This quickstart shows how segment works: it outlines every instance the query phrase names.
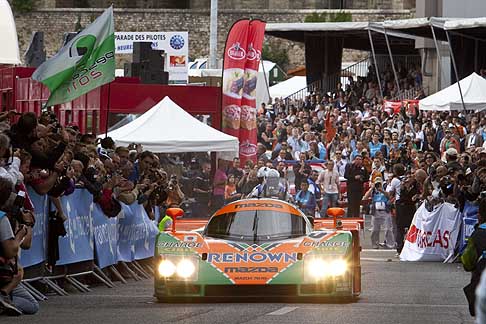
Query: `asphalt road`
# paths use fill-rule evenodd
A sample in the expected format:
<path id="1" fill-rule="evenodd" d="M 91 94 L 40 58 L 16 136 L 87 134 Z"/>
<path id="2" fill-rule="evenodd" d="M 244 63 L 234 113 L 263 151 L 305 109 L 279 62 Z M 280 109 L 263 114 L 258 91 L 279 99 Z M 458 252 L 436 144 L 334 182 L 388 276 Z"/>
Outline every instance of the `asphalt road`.
<path id="1" fill-rule="evenodd" d="M 366 231 L 362 256 L 362 293 L 358 301 L 353 303 L 342 303 L 290 300 L 271 300 L 267 298 L 234 300 L 212 300 L 204 303 L 174 304 L 161 304 L 155 302 L 151 280 L 136 281 L 130 280 L 125 286 L 117 281 L 116 288 L 94 287 L 90 293 L 73 292 L 68 297 L 49 296 L 49 300 L 41 303 L 41 310 L 37 315 L 14 318 L 0 317 L 0 323 L 82 324 L 87 323 L 99 324 L 192 323 L 222 323 L 226 324 L 239 323 L 274 323 L 278 324 L 291 323 L 351 323 L 355 324 L 364 323 L 423 324 L 474 323 L 468 312 L 462 288 L 469 281 L 469 275 L 463 271 L 461 264 L 423 263 L 412 263 L 400 262 L 394 256 L 394 251 L 369 249 L 369 231 Z"/>

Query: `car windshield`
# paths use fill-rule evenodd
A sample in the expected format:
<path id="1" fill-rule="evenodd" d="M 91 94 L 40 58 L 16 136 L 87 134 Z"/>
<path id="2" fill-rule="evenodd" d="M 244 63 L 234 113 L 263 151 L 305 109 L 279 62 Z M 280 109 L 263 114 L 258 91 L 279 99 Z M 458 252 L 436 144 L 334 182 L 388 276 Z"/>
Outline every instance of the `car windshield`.
<path id="1" fill-rule="evenodd" d="M 248 210 L 228 213 L 213 217 L 209 222 L 206 229 L 206 236 L 231 239 L 234 240 L 257 242 L 255 241 L 266 241 L 282 239 L 306 235 L 306 222 L 304 217 L 290 213 L 267 210 Z"/>

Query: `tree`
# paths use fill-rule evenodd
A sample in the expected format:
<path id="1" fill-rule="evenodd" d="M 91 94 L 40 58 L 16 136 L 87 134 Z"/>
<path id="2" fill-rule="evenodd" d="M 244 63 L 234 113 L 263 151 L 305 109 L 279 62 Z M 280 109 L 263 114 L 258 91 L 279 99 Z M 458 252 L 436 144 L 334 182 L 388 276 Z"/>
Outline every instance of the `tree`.
<path id="1" fill-rule="evenodd" d="M 25 13 L 30 12 L 35 9 L 34 8 L 35 1 L 33 0 L 12 0 L 11 3 L 12 7 L 14 12 L 19 13 Z"/>
<path id="2" fill-rule="evenodd" d="M 262 50 L 262 58 L 265 60 L 271 61 L 275 63 L 280 67 L 283 69 L 285 69 L 289 62 L 289 58 L 286 50 L 284 49 L 277 48 L 274 46 L 269 46 L 268 44 L 264 44 Z"/>

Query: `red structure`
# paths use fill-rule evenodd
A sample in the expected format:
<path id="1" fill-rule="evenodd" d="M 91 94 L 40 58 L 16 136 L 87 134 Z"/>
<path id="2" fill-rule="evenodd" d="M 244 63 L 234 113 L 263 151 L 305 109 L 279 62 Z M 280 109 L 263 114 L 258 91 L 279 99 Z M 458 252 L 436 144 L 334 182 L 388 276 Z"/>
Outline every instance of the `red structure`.
<path id="1" fill-rule="evenodd" d="M 184 86 L 174 86 L 147 84 L 141 84 L 139 78 L 116 78 L 113 82 L 96 89 L 70 102 L 54 106 L 54 111 L 62 125 L 74 124 L 78 126 L 82 132 L 99 134 L 105 132 L 107 117 L 116 114 L 142 114 L 166 96 L 170 98 L 192 115 L 210 115 L 212 119 L 212 128 L 221 129 L 221 91 L 219 87 Z M 22 67 L 6 67 L 0 69 L 0 111 L 15 109 L 18 112 L 33 112 L 40 115 L 42 106 L 48 99 L 49 91 L 46 87 L 30 78 L 35 69 Z"/>

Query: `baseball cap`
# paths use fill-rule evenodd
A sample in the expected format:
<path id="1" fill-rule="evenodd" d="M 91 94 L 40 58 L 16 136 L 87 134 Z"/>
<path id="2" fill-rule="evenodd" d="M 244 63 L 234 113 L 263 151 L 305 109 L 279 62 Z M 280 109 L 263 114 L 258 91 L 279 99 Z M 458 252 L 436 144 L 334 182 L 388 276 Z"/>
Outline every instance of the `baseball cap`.
<path id="1" fill-rule="evenodd" d="M 456 149 L 454 148 L 449 148 L 448 150 L 447 148 L 446 154 L 450 156 L 457 156 L 458 153 Z"/>
<path id="2" fill-rule="evenodd" d="M 381 177 L 377 177 L 375 178 L 373 183 L 375 184 L 379 183 L 383 183 L 383 181 Z"/>

